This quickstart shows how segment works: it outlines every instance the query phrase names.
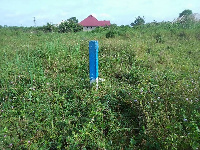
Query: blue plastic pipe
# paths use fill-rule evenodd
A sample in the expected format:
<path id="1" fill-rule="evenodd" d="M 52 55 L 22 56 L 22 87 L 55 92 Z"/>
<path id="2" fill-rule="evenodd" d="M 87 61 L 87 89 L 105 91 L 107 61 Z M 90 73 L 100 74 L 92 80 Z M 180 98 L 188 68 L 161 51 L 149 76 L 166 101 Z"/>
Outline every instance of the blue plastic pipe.
<path id="1" fill-rule="evenodd" d="M 98 50 L 99 46 L 98 45 L 98 41 L 89 41 L 89 63 L 90 79 L 90 84 L 94 83 L 95 81 L 98 85 Z"/>

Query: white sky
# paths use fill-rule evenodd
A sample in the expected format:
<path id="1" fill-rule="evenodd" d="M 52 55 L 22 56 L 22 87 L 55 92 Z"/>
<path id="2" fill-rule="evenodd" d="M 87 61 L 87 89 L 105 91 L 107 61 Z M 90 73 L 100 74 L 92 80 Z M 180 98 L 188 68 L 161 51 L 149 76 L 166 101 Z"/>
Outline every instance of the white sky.
<path id="1" fill-rule="evenodd" d="M 151 22 L 155 20 L 159 22 L 164 21 L 172 21 L 179 16 L 179 13 L 186 9 L 189 9 L 193 11 L 193 13 L 200 13 L 200 0 L 0 0 L 0 25 L 17 26 L 34 26 L 34 16 L 36 19 L 36 25 L 39 26 L 44 25 L 48 22 L 56 24 L 71 17 L 77 17 L 78 20 L 81 21 L 91 14 L 92 14 L 99 20 L 109 20 L 113 23 L 120 25 L 130 25 L 130 23 L 134 21 L 136 17 L 140 16 L 144 16 L 146 22 Z"/>

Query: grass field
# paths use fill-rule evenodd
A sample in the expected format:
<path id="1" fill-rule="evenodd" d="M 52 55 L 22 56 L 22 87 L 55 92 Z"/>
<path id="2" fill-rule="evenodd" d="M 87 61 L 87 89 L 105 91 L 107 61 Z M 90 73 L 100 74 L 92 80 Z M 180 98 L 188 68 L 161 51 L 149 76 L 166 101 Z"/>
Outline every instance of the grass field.
<path id="1" fill-rule="evenodd" d="M 34 29 L 18 28 L 0 28 L 0 149 L 98 149 L 199 149 L 200 147 L 200 83 L 200 23 L 184 27 L 176 24 L 166 23 L 162 23 L 155 25 L 146 25 L 137 28 L 123 27 L 116 27 L 112 29 L 98 30 L 90 32 L 64 33 L 45 33 Z M 98 91 L 89 85 L 89 61 L 88 45 L 90 40 L 99 40 L 99 77 L 105 79 L 105 82 L 100 83 Z M 108 31 L 114 36 L 106 38 Z"/>

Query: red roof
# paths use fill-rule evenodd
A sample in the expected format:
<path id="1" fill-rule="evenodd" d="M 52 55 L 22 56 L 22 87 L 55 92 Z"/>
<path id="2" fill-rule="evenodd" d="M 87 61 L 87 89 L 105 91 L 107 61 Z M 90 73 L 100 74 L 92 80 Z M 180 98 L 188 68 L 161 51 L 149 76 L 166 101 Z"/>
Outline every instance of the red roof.
<path id="1" fill-rule="evenodd" d="M 91 15 L 89 16 L 85 19 L 79 23 L 80 25 L 85 26 L 110 26 L 110 24 L 111 26 L 110 21 L 99 21 L 94 17 Z"/>

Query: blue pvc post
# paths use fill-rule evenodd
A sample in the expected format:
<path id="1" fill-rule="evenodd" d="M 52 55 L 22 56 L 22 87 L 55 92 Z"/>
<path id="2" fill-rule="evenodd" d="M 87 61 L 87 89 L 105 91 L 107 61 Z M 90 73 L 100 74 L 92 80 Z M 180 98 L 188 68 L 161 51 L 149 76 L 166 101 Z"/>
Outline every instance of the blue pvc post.
<path id="1" fill-rule="evenodd" d="M 98 85 L 98 50 L 99 46 L 98 45 L 98 41 L 89 41 L 89 62 L 90 78 L 90 84 L 94 82 L 97 82 Z"/>

